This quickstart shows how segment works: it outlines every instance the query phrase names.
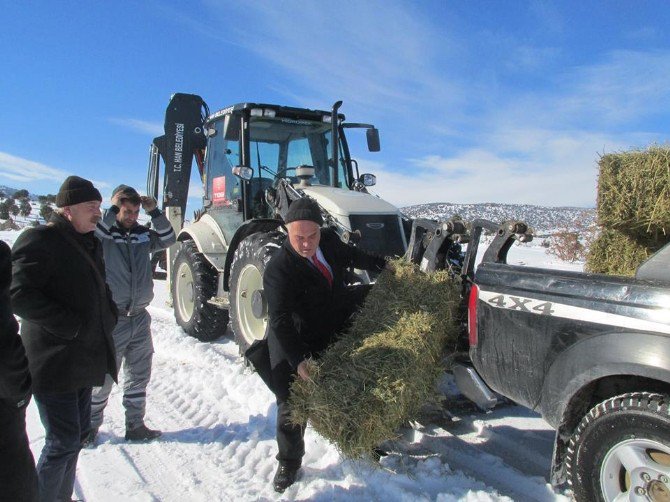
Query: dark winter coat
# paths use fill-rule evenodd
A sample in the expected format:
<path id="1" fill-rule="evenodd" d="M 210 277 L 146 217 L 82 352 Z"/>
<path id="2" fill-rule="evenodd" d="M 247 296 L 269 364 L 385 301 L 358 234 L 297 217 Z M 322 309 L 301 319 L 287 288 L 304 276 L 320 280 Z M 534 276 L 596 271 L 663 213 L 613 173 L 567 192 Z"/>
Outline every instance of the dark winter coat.
<path id="1" fill-rule="evenodd" d="M 326 279 L 311 263 L 293 250 L 288 238 L 269 261 L 263 277 L 264 293 L 267 299 L 269 319 L 268 341 L 271 364 L 274 369 L 285 360 L 295 372 L 299 363 L 308 357 L 317 355 L 331 343 L 339 332 L 355 306 L 362 298 L 360 290 L 354 290 L 345 286 L 345 269 L 351 267 L 379 272 L 386 264 L 383 258 L 369 255 L 357 248 L 344 244 L 332 230 L 323 228 L 319 246 L 333 273 L 333 285 L 331 289 Z"/>
<path id="2" fill-rule="evenodd" d="M 12 274 L 11 252 L 9 246 L 4 242 L 0 241 L 0 399 L 6 400 L 11 405 L 24 405 L 29 395 L 31 382 L 28 367 L 28 363 L 23 345 L 18 333 L 18 324 L 12 312 L 9 292 Z"/>
<path id="3" fill-rule="evenodd" d="M 21 333 L 29 362 L 34 392 L 65 392 L 103 384 L 107 372 L 116 378 L 117 372 L 112 334 L 117 318 L 117 310 L 105 281 L 105 271 L 101 246 L 93 233 L 79 234 L 65 218 L 54 213 L 49 225 L 25 230 L 16 241 L 13 250 L 13 273 L 11 295 L 14 312 L 22 318 Z M 83 253 L 88 253 L 95 263 L 98 274 Z"/>

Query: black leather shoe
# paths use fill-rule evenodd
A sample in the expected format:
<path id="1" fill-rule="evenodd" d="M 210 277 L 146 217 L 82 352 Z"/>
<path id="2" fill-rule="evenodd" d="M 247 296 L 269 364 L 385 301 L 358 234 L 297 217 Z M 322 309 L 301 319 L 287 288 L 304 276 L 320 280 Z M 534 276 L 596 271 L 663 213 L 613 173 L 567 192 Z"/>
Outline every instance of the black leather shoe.
<path id="1" fill-rule="evenodd" d="M 273 485 L 275 492 L 282 493 L 296 481 L 300 468 L 299 464 L 298 466 L 280 463 L 273 479 Z"/>
<path id="2" fill-rule="evenodd" d="M 371 455 L 373 460 L 377 462 L 381 461 L 382 458 L 388 455 L 388 452 L 381 448 L 382 447 L 377 447 L 372 450 L 372 454 Z"/>
<path id="3" fill-rule="evenodd" d="M 138 427 L 133 429 L 126 429 L 125 439 L 129 441 L 149 441 L 157 438 L 161 436 L 163 432 L 157 430 L 150 429 L 143 424 Z"/>
<path id="4" fill-rule="evenodd" d="M 82 441 L 82 445 L 81 443 L 82 448 L 95 448 L 96 444 L 95 441 L 98 433 L 98 429 L 93 427 Z"/>

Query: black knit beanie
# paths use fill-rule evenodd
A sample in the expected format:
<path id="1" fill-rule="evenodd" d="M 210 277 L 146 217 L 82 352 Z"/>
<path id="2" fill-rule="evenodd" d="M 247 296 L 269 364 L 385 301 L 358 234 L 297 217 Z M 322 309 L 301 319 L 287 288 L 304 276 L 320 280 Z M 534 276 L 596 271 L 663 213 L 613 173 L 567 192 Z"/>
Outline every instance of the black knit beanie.
<path id="1" fill-rule="evenodd" d="M 312 199 L 308 197 L 303 197 L 292 202 L 289 207 L 287 214 L 284 220 L 286 224 L 290 223 L 294 221 L 303 220 L 311 221 L 321 225 L 323 224 L 323 219 L 318 204 Z"/>
<path id="2" fill-rule="evenodd" d="M 102 198 L 100 193 L 93 185 L 90 181 L 77 176 L 68 176 L 61 186 L 56 197 L 56 206 L 60 208 L 90 201 L 96 200 L 101 202 Z"/>

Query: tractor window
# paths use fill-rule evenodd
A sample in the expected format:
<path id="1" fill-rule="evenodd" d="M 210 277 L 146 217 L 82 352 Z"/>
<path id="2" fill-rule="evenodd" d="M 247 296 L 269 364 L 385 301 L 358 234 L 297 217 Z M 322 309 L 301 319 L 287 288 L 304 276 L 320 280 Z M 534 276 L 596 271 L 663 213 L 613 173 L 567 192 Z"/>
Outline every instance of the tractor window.
<path id="1" fill-rule="evenodd" d="M 226 239 L 230 240 L 234 232 L 243 222 L 243 215 L 238 209 L 237 201 L 241 196 L 241 180 L 232 174 L 232 167 L 240 164 L 239 145 L 238 141 L 225 140 L 222 131 L 223 121 L 219 121 L 208 126 L 216 129 L 216 133 L 209 137 L 206 153 L 206 197 L 212 202 L 212 209 L 227 213 L 227 217 L 220 221 Z"/>
<path id="2" fill-rule="evenodd" d="M 280 146 L 276 143 L 272 143 L 256 141 L 250 142 L 250 167 L 254 167 L 254 178 L 268 178 L 270 181 L 274 179 L 277 167 L 279 163 L 279 158 Z"/>
<path id="3" fill-rule="evenodd" d="M 331 130 L 330 124 L 321 122 L 302 120 L 275 119 L 266 117 L 252 117 L 250 121 L 250 151 L 251 163 L 255 170 L 255 175 L 263 177 L 288 177 L 295 181 L 295 168 L 301 165 L 308 165 L 315 167 L 315 177 L 310 181 L 314 184 L 331 185 L 332 172 L 329 166 Z M 338 177 L 338 186 L 343 187 L 348 186 L 350 179 L 345 162 L 340 162 Z M 340 144 L 340 153 L 342 149 Z"/>
<path id="4" fill-rule="evenodd" d="M 247 190 L 248 202 L 252 212 L 252 216 L 256 218 L 264 218 L 271 217 L 271 209 L 265 202 L 265 191 L 272 186 L 274 181 L 280 153 L 280 146 L 275 143 L 252 141 L 250 144 L 250 163 L 254 170 L 254 175 L 252 179 L 248 181 Z"/>

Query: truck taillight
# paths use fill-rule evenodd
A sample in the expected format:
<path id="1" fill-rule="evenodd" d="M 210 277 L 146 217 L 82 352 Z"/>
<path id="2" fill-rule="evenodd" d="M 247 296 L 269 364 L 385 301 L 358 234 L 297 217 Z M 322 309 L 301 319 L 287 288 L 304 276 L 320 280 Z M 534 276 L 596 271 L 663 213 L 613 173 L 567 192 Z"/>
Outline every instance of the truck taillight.
<path id="1" fill-rule="evenodd" d="M 468 303 L 468 338 L 470 347 L 476 347 L 478 343 L 477 322 L 477 306 L 479 290 L 475 284 L 471 285 Z"/>

